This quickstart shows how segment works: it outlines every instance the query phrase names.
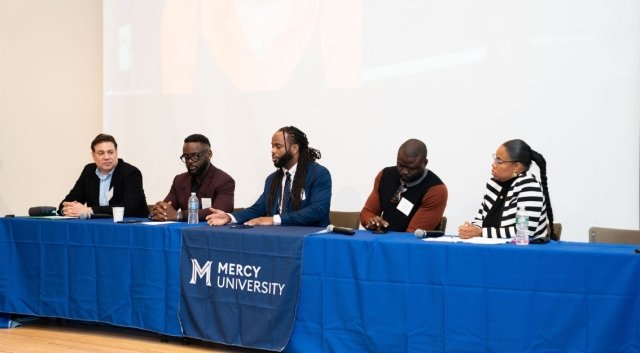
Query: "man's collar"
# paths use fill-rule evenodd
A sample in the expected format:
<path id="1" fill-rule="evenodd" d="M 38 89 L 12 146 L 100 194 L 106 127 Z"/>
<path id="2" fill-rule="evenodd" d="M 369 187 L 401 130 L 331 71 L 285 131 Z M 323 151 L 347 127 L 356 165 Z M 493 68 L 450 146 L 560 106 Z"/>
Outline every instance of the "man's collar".
<path id="1" fill-rule="evenodd" d="M 421 177 L 414 181 L 410 183 L 406 183 L 406 187 L 408 188 L 417 185 L 422 182 L 428 173 L 428 169 L 426 167 Z"/>
<path id="2" fill-rule="evenodd" d="M 97 166 L 95 172 L 99 179 L 105 179 L 110 176 L 112 176 L 116 168 L 115 167 L 108 173 L 106 175 L 101 173 L 98 167 Z"/>
<path id="3" fill-rule="evenodd" d="M 297 166 L 298 162 L 291 167 L 291 169 L 287 170 L 287 169 L 283 167 L 281 168 L 284 174 L 286 174 L 288 172 L 292 174 L 290 175 L 295 175 L 295 173 L 297 169 Z"/>

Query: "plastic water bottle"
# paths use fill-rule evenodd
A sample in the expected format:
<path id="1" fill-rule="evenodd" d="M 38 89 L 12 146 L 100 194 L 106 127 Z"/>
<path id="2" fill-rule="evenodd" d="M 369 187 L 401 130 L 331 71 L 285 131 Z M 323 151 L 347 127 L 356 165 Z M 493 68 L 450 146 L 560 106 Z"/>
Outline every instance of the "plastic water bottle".
<path id="1" fill-rule="evenodd" d="M 529 223 L 529 218 L 524 209 L 518 208 L 516 215 L 516 245 L 529 245 L 529 231 L 528 227 Z"/>
<path id="2" fill-rule="evenodd" d="M 199 222 L 198 210 L 199 208 L 199 201 L 197 197 L 195 192 L 192 192 L 191 195 L 188 200 L 188 224 L 198 224 Z"/>

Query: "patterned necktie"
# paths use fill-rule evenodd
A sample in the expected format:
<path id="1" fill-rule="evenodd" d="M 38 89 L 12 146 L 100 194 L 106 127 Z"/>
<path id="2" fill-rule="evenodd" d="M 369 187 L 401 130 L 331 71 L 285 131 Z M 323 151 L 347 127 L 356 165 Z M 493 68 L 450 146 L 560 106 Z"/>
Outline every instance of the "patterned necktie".
<path id="1" fill-rule="evenodd" d="M 283 193 L 281 212 L 281 214 L 285 214 L 290 204 L 291 198 L 291 174 L 288 172 L 286 172 L 286 178 Z"/>

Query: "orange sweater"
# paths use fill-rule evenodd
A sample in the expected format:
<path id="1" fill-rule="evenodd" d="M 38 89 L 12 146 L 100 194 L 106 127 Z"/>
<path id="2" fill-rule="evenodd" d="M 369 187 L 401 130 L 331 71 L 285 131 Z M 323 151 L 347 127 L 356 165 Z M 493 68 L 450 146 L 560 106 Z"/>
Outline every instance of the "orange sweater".
<path id="1" fill-rule="evenodd" d="M 431 187 L 424 196 L 420 204 L 415 206 L 419 207 L 410 222 L 406 232 L 413 232 L 417 229 L 430 230 L 436 229 L 444 213 L 448 197 L 448 190 L 444 184 L 440 184 Z M 382 210 L 379 197 L 378 191 L 382 174 L 382 170 L 375 178 L 373 189 L 366 202 L 360 214 L 360 221 L 363 227 L 367 224 L 370 219 L 381 214 Z"/>

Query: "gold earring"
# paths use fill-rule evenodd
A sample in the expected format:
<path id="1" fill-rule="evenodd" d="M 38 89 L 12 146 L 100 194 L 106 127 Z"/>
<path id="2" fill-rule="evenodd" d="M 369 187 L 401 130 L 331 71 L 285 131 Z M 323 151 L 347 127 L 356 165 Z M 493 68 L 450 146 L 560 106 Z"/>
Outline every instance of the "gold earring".
<path id="1" fill-rule="evenodd" d="M 512 177 L 516 177 L 518 175 L 515 170 L 512 172 Z"/>

